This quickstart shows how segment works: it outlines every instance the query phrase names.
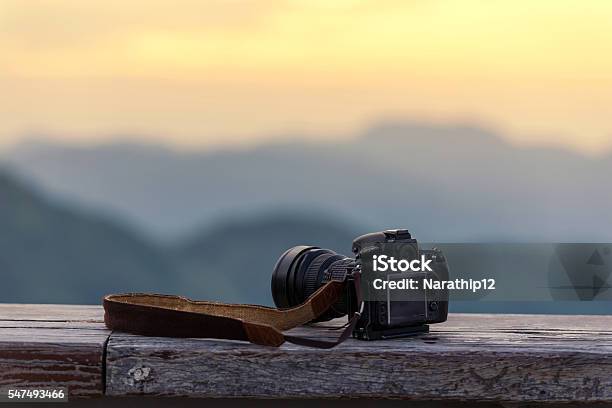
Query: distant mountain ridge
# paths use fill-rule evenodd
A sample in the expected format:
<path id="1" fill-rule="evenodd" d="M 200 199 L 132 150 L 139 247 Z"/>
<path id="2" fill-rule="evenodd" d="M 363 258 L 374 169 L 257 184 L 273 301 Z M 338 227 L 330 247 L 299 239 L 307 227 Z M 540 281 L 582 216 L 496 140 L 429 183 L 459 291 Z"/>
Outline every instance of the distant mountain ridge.
<path id="1" fill-rule="evenodd" d="M 105 216 L 84 211 L 73 205 L 59 204 L 5 172 L 0 171 L 0 277 L 0 302 L 63 303 L 99 304 L 104 294 L 120 292 L 144 292 L 171 293 L 202 299 L 271 305 L 270 278 L 276 260 L 288 247 L 303 244 L 329 248 L 350 256 L 350 246 L 353 238 L 370 230 L 351 222 L 342 222 L 336 217 L 313 213 L 269 211 L 245 217 L 233 217 L 216 221 L 214 225 L 169 244 L 162 245 Z M 610 302 L 575 302 L 570 298 L 565 302 L 453 302 L 450 309 L 457 311 L 498 312 L 605 313 Z M 451 262 L 451 271 L 456 267 L 464 273 L 486 276 L 496 273 L 518 284 L 530 284 L 530 270 L 524 265 L 516 272 L 516 256 L 499 264 L 498 258 L 491 258 L 488 262 L 476 260 L 458 247 L 452 245 L 445 250 Z M 542 269 L 540 260 L 533 264 L 528 266 Z M 589 259 L 587 263 L 602 263 Z"/>
<path id="2" fill-rule="evenodd" d="M 314 244 L 350 251 L 350 242 L 357 232 L 340 223 L 319 216 L 295 213 L 291 214 L 263 214 L 255 219 L 236 219 L 222 221 L 212 228 L 168 245 L 160 245 L 107 217 L 81 210 L 74 206 L 55 203 L 6 172 L 0 170 L 0 274 L 2 281 L 0 288 L 0 302 L 59 303 L 99 304 L 104 294 L 123 292 L 140 292 L 173 293 L 195 297 L 240 302 L 271 303 L 269 286 L 271 271 L 278 256 L 289 247 L 300 244 Z"/>
<path id="3" fill-rule="evenodd" d="M 85 148 L 38 144 L 22 145 L 5 155 L 4 161 L 21 174 L 58 196 L 132 220 L 146 231 L 165 239 L 181 236 L 210 225 L 218 218 L 248 215 L 271 210 L 313 210 L 376 229 L 407 225 L 423 240 L 454 241 L 521 240 L 610 241 L 612 232 L 603 227 L 612 223 L 612 189 L 606 187 L 612 170 L 612 158 L 593 159 L 565 150 L 550 148 L 521 148 L 508 144 L 493 132 L 473 126 L 439 126 L 430 124 L 397 122 L 376 125 L 350 141 L 319 143 L 291 142 L 267 144 L 246 150 L 185 153 L 161 147 L 133 144 L 109 145 Z"/>
<path id="4" fill-rule="evenodd" d="M 0 273 L 2 277 L 0 288 L 0 302 L 20 302 L 99 303 L 103 294 L 115 291 L 174 289 L 169 278 L 170 267 L 162 250 L 150 242 L 109 219 L 55 204 L 40 194 L 34 192 L 6 173 L 0 171 Z"/>
<path id="5" fill-rule="evenodd" d="M 261 214 L 255 218 L 238 218 L 221 221 L 207 229 L 178 241 L 173 248 L 173 255 L 186 295 L 193 296 L 204 293 L 207 298 L 237 302 L 271 304 L 270 280 L 273 268 L 280 255 L 287 249 L 299 245 L 311 245 L 331 249 L 347 256 L 351 256 L 351 244 L 354 237 L 369 232 L 321 215 L 285 212 Z"/>

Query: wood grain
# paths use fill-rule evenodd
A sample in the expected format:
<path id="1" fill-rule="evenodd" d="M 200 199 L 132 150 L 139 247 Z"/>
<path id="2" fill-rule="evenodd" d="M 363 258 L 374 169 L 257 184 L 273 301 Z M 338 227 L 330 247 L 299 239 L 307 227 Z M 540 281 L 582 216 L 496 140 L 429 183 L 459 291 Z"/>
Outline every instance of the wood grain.
<path id="1" fill-rule="evenodd" d="M 70 398 L 100 396 L 104 394 L 104 355 L 106 342 L 110 334 L 102 322 L 102 308 L 94 306 L 31 305 L 0 305 L 0 388 L 9 388 L 64 387 L 68 388 Z"/>
<path id="2" fill-rule="evenodd" d="M 149 396 L 303 398 L 342 398 L 346 397 L 397 398 L 416 400 L 508 402 L 591 402 L 612 403 L 612 316 L 463 315 L 453 314 L 446 323 L 432 326 L 432 333 L 410 339 L 369 342 L 350 340 L 332 350 L 313 349 L 287 344 L 279 348 L 270 348 L 239 342 L 198 339 L 150 338 L 110 332 L 103 326 L 103 308 L 96 306 L 34 305 L 0 305 L 0 388 L 15 387 L 65 386 L 69 388 L 71 398 L 107 395 L 118 397 L 133 395 Z M 343 322 L 337 321 L 316 326 L 293 329 L 294 334 L 330 338 L 338 335 L 338 330 L 329 330 Z"/>
<path id="3" fill-rule="evenodd" d="M 239 342 L 190 339 L 146 338 L 117 333 L 111 336 L 107 352 L 107 395 L 127 395 L 214 397 L 332 398 L 351 397 L 464 400 L 472 401 L 546 402 L 612 402 L 612 317 L 598 316 L 450 315 L 448 323 L 433 326 L 430 334 L 409 339 L 365 342 L 352 339 L 332 350 L 318 350 L 287 344 L 279 348 L 268 348 Z M 322 327 L 305 327 L 293 330 L 296 334 L 332 337 L 338 332 Z"/>
<path id="4" fill-rule="evenodd" d="M 7 321 L 13 320 L 18 321 L 25 321 L 29 320 L 40 321 L 57 321 L 92 322 L 103 323 L 103 311 L 100 305 L 67 305 L 45 304 L 0 304 L 0 320 Z"/>

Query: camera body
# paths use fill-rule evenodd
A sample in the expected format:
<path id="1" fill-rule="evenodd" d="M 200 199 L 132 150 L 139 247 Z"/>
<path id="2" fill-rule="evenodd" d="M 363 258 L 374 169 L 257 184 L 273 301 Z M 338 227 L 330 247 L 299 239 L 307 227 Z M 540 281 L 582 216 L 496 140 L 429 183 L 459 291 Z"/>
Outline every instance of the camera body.
<path id="1" fill-rule="evenodd" d="M 366 340 L 386 339 L 409 336 L 428 331 L 428 324 L 445 322 L 448 311 L 448 291 L 428 289 L 424 281 L 448 280 L 449 269 L 444 255 L 438 249 L 422 250 L 407 229 L 396 229 L 362 235 L 353 241 L 352 248 L 355 258 L 350 258 L 326 249 L 310 246 L 299 246 L 288 249 L 277 261 L 272 277 L 272 296 L 277 307 L 284 308 L 296 306 L 304 301 L 320 287 L 330 280 L 347 282 L 345 293 L 334 305 L 315 321 L 325 321 L 359 312 L 360 316 L 353 332 L 355 338 Z M 421 271 L 411 267 L 406 270 L 391 270 L 392 268 L 376 268 L 376 260 L 384 258 L 400 261 L 399 265 L 422 266 Z M 396 289 L 399 283 L 414 285 L 408 290 Z M 374 285 L 386 281 L 386 289 Z"/>
<path id="2" fill-rule="evenodd" d="M 355 255 L 355 273 L 360 273 L 363 304 L 361 314 L 353 333 L 353 337 L 365 340 L 372 340 L 403 337 L 428 331 L 428 324 L 446 322 L 448 311 L 448 291 L 427 289 L 424 284 L 424 280 L 448 280 L 449 271 L 445 256 L 438 249 L 426 250 L 420 249 L 417 242 L 407 230 L 398 229 L 367 234 L 354 239 L 351 249 Z M 429 266 L 422 271 L 404 271 L 374 270 L 371 259 L 382 254 L 388 258 L 392 257 L 397 260 L 414 261 Z M 415 288 L 405 292 L 401 289 L 375 290 L 374 280 L 399 283 L 412 280 Z M 347 279 L 355 279 L 349 275 Z M 354 301 L 349 304 L 356 306 Z"/>

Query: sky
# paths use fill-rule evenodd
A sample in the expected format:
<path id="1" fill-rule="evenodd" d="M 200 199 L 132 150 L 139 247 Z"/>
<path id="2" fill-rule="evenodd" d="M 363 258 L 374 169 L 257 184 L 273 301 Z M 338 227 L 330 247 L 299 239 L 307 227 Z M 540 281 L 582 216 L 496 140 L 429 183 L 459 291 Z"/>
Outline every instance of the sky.
<path id="1" fill-rule="evenodd" d="M 0 146 L 7 146 L 36 135 L 74 143 L 94 143 L 121 138 L 132 138 L 190 148 L 249 145 L 289 137 L 329 139 L 350 137 L 371 123 L 390 118 L 445 123 L 470 122 L 498 130 L 514 144 L 558 145 L 589 154 L 600 154 L 612 147 L 612 1 L 547 0 L 531 1 L 422 0 L 244 0 L 132 0 L 128 1 L 0 0 Z"/>

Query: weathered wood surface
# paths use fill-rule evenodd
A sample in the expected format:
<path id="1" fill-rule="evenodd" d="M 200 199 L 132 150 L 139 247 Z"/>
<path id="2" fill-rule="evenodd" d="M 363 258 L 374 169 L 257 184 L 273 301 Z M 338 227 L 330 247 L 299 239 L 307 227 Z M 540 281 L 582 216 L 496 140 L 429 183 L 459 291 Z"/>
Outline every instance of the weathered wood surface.
<path id="1" fill-rule="evenodd" d="M 557 401 L 612 402 L 612 317 L 590 316 L 456 315 L 450 315 L 448 323 L 433 326 L 430 334 L 410 339 L 370 342 L 351 340 L 331 350 L 318 350 L 287 344 L 278 349 L 227 341 L 146 338 L 116 333 L 110 338 L 107 355 L 107 395 L 158 395 L 204 397 L 239 397 L 316 398 L 359 397 L 488 401 Z M 319 336 L 336 336 L 337 332 L 322 328 L 299 328 L 294 332 Z"/>
<path id="2" fill-rule="evenodd" d="M 100 307 L 93 306 L 33 305 L 15 305 L 5 304 L 0 306 L 0 389 L 11 387 L 17 388 L 68 387 L 69 397 L 87 397 L 104 395 L 104 359 L 105 345 L 110 333 L 104 326 Z"/>
<path id="3" fill-rule="evenodd" d="M 110 332 L 103 326 L 101 306 L 0 305 L 0 387 L 68 386 L 71 397 L 100 395 L 119 396 L 133 395 L 205 397 L 324 398 L 359 397 L 510 402 L 612 402 L 612 316 L 450 315 L 447 323 L 432 326 L 432 333 L 410 339 L 373 342 L 350 340 L 332 350 L 318 350 L 287 344 L 279 348 L 270 348 L 238 342 L 196 339 L 149 338 Z M 323 327 L 304 327 L 293 331 L 305 335 L 334 337 L 339 332 Z"/>

